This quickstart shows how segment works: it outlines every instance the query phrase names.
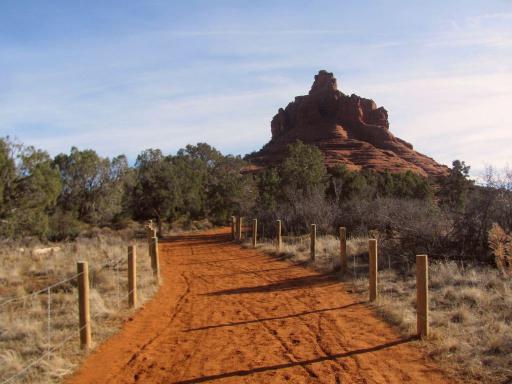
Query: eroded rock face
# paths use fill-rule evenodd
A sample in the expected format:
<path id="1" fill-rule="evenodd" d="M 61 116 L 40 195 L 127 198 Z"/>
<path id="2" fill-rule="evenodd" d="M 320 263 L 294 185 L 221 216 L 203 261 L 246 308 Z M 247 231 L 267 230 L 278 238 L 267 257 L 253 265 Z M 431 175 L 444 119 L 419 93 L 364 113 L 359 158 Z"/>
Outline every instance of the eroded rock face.
<path id="1" fill-rule="evenodd" d="M 262 167 L 278 164 L 287 153 L 287 145 L 298 140 L 318 146 L 324 155 L 326 166 L 331 167 L 337 164 L 345 164 L 349 169 L 358 170 L 364 168 L 374 169 L 378 171 L 404 172 L 408 170 L 427 176 L 437 176 L 447 174 L 447 167 L 436 162 L 432 159 L 413 150 L 412 145 L 394 136 L 389 130 L 388 114 L 385 108 L 377 106 L 373 100 L 363 98 L 353 94 L 349 96 L 344 94 L 337 89 L 337 81 L 332 73 L 322 70 L 316 76 L 308 95 L 299 96 L 284 109 L 280 108 L 271 121 L 272 139 L 258 152 L 249 159 L 255 166 Z"/>

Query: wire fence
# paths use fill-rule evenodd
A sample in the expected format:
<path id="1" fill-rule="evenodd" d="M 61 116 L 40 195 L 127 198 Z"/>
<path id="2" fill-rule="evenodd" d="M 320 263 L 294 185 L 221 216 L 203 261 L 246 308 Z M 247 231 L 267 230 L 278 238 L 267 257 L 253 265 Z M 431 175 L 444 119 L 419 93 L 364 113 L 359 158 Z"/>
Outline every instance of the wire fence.
<path id="1" fill-rule="evenodd" d="M 30 349 L 26 347 L 6 350 L 0 354 L 0 359 L 8 352 L 12 352 L 12 356 L 20 359 L 18 367 L 23 359 L 23 366 L 16 369 L 15 373 L 7 377 L 8 371 L 0 368 L 0 384 L 15 383 L 32 381 L 32 376 L 26 376 L 31 373 L 40 376 L 42 371 L 50 374 L 48 370 L 43 369 L 44 364 L 49 366 L 58 351 L 62 351 L 64 347 L 77 350 L 79 345 L 79 336 L 86 326 L 97 324 L 107 315 L 113 312 L 111 304 L 106 305 L 103 299 L 107 300 L 120 310 L 131 306 L 127 298 L 141 287 L 128 288 L 128 275 L 124 272 L 128 271 L 128 259 L 124 257 L 111 257 L 107 256 L 108 260 L 102 264 L 90 267 L 89 281 L 94 282 L 101 271 L 108 273 L 113 284 L 110 293 L 101 296 L 93 287 L 91 293 L 95 294 L 89 298 L 92 303 L 91 318 L 88 324 L 82 326 L 77 325 L 79 301 L 78 296 L 78 280 L 85 272 L 75 273 L 60 280 L 30 293 L 9 298 L 0 302 L 0 315 L 4 324 L 13 324 L 12 328 L 6 331 L 14 333 L 10 335 L 2 335 L 0 342 L 10 337 L 14 343 L 18 339 L 26 343 L 31 342 L 35 345 Z M 147 258 L 137 258 L 137 263 L 142 267 L 134 269 L 148 276 L 153 276 L 148 272 L 149 264 Z M 27 325 L 28 331 L 23 334 L 17 335 L 16 326 Z M 74 346 L 69 345 L 71 341 L 77 342 Z M 53 381 L 49 378 L 43 382 Z M 28 337 L 27 333 L 35 332 Z"/>
<path id="2" fill-rule="evenodd" d="M 3 314 L 8 316 L 11 321 L 20 321 L 23 316 L 31 318 L 36 317 L 41 307 L 41 302 L 47 311 L 44 317 L 46 321 L 46 334 L 43 338 L 46 345 L 43 344 L 41 348 L 41 355 L 37 358 L 32 360 L 25 366 L 15 374 L 1 382 L 3 383 L 9 383 L 13 382 L 28 372 L 31 368 L 35 367 L 44 360 L 50 360 L 53 353 L 74 337 L 77 336 L 76 332 L 72 332 L 62 341 L 58 342 L 58 344 L 52 345 L 54 338 L 52 334 L 52 320 L 57 316 L 62 315 L 62 306 L 58 306 L 56 301 L 52 304 L 52 291 L 66 284 L 77 280 L 83 273 L 77 273 L 38 290 L 22 296 L 14 297 L 0 303 L 0 309 Z"/>
<path id="3" fill-rule="evenodd" d="M 0 302 L 0 308 L 1 308 L 8 304 L 25 300 L 26 299 L 31 298 L 40 294 L 46 292 L 51 289 L 76 279 L 80 274 L 76 274 L 72 276 L 48 286 L 34 292 L 32 292 L 28 294 L 11 298 L 4 301 Z"/>
<path id="4" fill-rule="evenodd" d="M 33 309 L 37 310 L 43 302 L 45 309 L 46 333 L 44 342 L 41 348 L 40 355 L 21 368 L 14 374 L 6 378 L 0 376 L 1 384 L 13 383 L 25 375 L 45 360 L 50 361 L 53 356 L 73 339 L 77 339 L 79 335 L 89 324 L 77 327 L 66 334 L 52 332 L 54 326 L 61 328 L 63 324 L 59 324 L 59 317 L 69 315 L 69 302 L 59 303 L 58 296 L 54 290 L 67 284 L 71 285 L 71 290 L 77 290 L 78 280 L 84 272 L 74 274 L 52 284 L 25 295 L 10 298 L 0 302 L 0 314 L 8 313 L 14 321 L 25 309 L 29 315 Z M 126 284 L 128 280 L 123 272 L 128 271 L 127 258 L 120 257 L 118 258 L 110 258 L 104 263 L 96 267 L 94 271 L 101 271 L 106 269 L 112 271 L 114 284 L 113 291 L 114 301 L 118 309 L 122 307 L 122 302 L 139 288 L 127 289 L 124 294 L 122 286 Z M 282 242 L 308 248 L 312 241 L 311 233 L 300 235 L 289 234 L 281 237 Z M 368 263 L 361 260 L 361 255 L 353 253 L 352 264 L 354 277 L 357 278 L 360 268 L 368 269 Z M 332 249 L 322 248 L 322 244 L 318 247 L 319 253 L 323 252 L 323 257 L 330 257 L 337 254 Z M 262 223 L 259 229 L 259 239 L 276 240 L 265 236 L 265 228 Z M 245 238 L 249 238 L 252 234 L 251 226 L 244 228 Z M 102 315 L 93 311 L 93 315 L 90 321 L 99 321 Z M 71 315 L 75 316 L 78 312 L 78 305 L 75 305 Z M 334 256 L 331 261 L 333 266 L 340 260 Z M 35 299 L 39 300 L 38 305 L 27 303 Z M 425 321 L 426 315 L 419 315 L 421 319 Z M 391 267 L 391 262 L 388 255 L 388 266 Z M 77 282 L 75 287 L 72 282 Z"/>
<path id="5" fill-rule="evenodd" d="M 393 272 L 391 256 L 390 252 L 386 252 L 382 255 L 378 256 L 379 233 L 375 231 L 369 231 L 365 238 L 356 238 L 350 239 L 352 243 L 357 243 L 357 252 L 351 252 L 351 261 L 347 249 L 346 228 L 339 226 L 339 236 L 325 233 L 319 238 L 316 224 L 310 224 L 311 232 L 301 235 L 287 233 L 286 223 L 278 219 L 267 235 L 264 224 L 255 219 L 253 223 L 259 224 L 257 232 L 258 241 L 252 241 L 253 247 L 257 244 L 266 243 L 273 246 L 275 251 L 281 256 L 304 261 L 324 272 L 330 272 L 341 270 L 345 277 L 352 275 L 354 285 L 359 285 L 359 280 L 366 280 L 368 284 L 369 302 L 377 301 L 379 293 L 378 282 L 378 273 L 385 271 Z M 428 255 L 416 255 L 415 270 L 417 298 L 417 337 L 425 337 L 428 333 Z M 254 233 L 248 226 L 232 227 L 233 240 L 244 241 Z M 410 274 L 412 264 L 407 257 L 407 270 Z M 234 217 L 233 222 L 240 223 L 240 218 Z M 241 231 L 245 236 L 239 236 Z"/>
<path id="6" fill-rule="evenodd" d="M 45 359 L 49 359 L 53 353 L 54 353 L 68 343 L 69 341 L 77 336 L 76 334 L 72 334 L 55 346 L 48 348 L 47 352 L 43 353 L 40 357 L 32 361 L 15 374 L 11 376 L 4 381 L 2 381 L 2 384 L 6 384 L 11 383 L 25 374 L 33 367 L 40 362 Z M 77 330 L 78 333 L 82 331 L 88 325 L 85 325 Z"/>

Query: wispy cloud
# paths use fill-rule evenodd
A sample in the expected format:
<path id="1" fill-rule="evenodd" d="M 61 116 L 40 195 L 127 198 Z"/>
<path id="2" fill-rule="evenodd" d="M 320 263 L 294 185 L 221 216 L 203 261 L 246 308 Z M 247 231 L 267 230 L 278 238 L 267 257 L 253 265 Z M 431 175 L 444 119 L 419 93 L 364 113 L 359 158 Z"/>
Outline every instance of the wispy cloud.
<path id="1" fill-rule="evenodd" d="M 498 21 L 512 21 L 512 12 L 498 12 L 494 13 L 490 13 L 473 16 L 466 17 L 466 22 L 472 26 L 480 26 L 484 23 L 491 21 L 491 22 Z"/>
<path id="2" fill-rule="evenodd" d="M 228 30 L 168 30 L 162 31 L 165 35 L 175 37 L 198 37 L 221 36 L 234 36 L 238 37 L 243 36 L 258 36 L 295 35 L 345 35 L 350 30 L 336 29 L 281 29 L 259 30 L 250 30 L 246 29 L 232 30 L 226 29 Z"/>
<path id="3" fill-rule="evenodd" d="M 270 120 L 279 107 L 284 107 L 294 96 L 307 93 L 317 70 L 326 68 L 336 74 L 342 91 L 372 98 L 389 110 L 392 132 L 414 144 L 417 149 L 445 163 L 460 157 L 475 166 L 486 163 L 504 164 L 509 156 L 511 118 L 507 112 L 512 96 L 512 12 L 501 12 L 498 6 L 467 5 L 463 10 L 447 3 L 441 7 L 428 4 L 420 8 L 411 4 L 397 8 L 382 5 L 302 3 L 300 7 L 284 2 L 261 5 L 257 2 L 238 8 L 227 4 L 202 6 L 200 11 L 165 2 L 155 7 L 143 4 L 120 28 L 115 19 L 128 8 L 100 9 L 95 17 L 107 20 L 103 29 L 89 27 L 76 33 L 72 22 L 87 20 L 73 12 L 66 14 L 69 30 L 59 30 L 45 39 L 38 23 L 24 23 L 25 28 L 35 27 L 33 31 L 18 31 L 21 37 L 11 39 L 5 33 L 0 39 L 0 134 L 18 135 L 24 142 L 48 149 L 53 153 L 68 150 L 71 145 L 94 148 L 104 155 L 126 153 L 132 157 L 146 147 L 159 147 L 166 151 L 173 151 L 189 143 L 207 141 L 224 151 L 244 153 L 260 148 L 270 137 Z M 47 30 L 61 25 L 52 21 L 53 13 L 49 13 Z"/>
<path id="4" fill-rule="evenodd" d="M 493 162 L 496 166 L 504 166 L 510 159 L 510 150 L 509 146 L 512 142 L 512 117 L 508 111 L 508 106 L 512 97 L 512 71 L 501 73 L 485 73 L 458 76 L 420 77 L 391 83 L 367 84 L 364 89 L 373 94 L 379 103 L 383 103 L 390 111 L 391 129 L 399 136 L 415 144 L 415 148 L 430 155 L 449 165 L 453 159 L 459 158 L 480 168 L 485 163 Z"/>

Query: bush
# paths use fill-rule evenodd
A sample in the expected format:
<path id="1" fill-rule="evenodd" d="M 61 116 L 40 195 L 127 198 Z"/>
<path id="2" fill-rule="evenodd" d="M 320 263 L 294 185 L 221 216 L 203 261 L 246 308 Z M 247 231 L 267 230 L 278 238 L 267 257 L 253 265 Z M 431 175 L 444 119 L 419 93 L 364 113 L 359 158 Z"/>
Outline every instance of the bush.
<path id="1" fill-rule="evenodd" d="M 48 238 L 53 241 L 71 240 L 76 238 L 84 228 L 84 224 L 81 223 L 71 212 L 67 211 L 57 210 L 50 218 L 49 228 L 50 227 Z"/>
<path id="2" fill-rule="evenodd" d="M 509 276 L 512 276 L 512 235 L 505 232 L 499 225 L 495 223 L 489 232 L 489 246 L 494 255 L 496 265 L 502 274 Z"/>

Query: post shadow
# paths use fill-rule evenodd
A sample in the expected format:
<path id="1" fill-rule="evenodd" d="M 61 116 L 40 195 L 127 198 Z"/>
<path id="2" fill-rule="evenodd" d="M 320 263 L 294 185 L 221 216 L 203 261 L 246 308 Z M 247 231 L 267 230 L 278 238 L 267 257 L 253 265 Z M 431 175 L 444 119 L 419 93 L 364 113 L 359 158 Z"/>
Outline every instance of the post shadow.
<path id="1" fill-rule="evenodd" d="M 186 384 L 199 383 L 227 378 L 248 376 L 252 374 L 289 368 L 297 366 L 303 366 L 350 357 L 367 353 L 375 352 L 412 341 L 417 339 L 417 336 L 411 336 L 382 344 L 372 347 L 359 349 L 347 352 L 332 354 L 311 359 L 294 362 L 290 362 L 243 370 L 239 370 L 205 376 L 184 380 L 174 382 L 174 384 Z"/>
<path id="2" fill-rule="evenodd" d="M 305 311 L 293 314 L 286 315 L 273 317 L 262 318 L 250 320 L 212 325 L 187 329 L 182 332 L 191 332 L 219 328 L 237 326 L 250 324 L 263 322 L 265 321 L 280 320 L 303 316 L 306 315 L 331 311 L 339 310 L 348 308 L 366 303 L 366 302 L 361 301 L 342 306 Z"/>

